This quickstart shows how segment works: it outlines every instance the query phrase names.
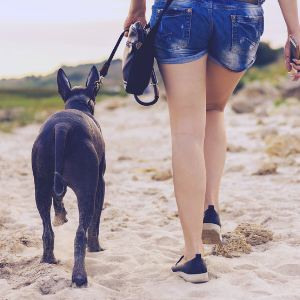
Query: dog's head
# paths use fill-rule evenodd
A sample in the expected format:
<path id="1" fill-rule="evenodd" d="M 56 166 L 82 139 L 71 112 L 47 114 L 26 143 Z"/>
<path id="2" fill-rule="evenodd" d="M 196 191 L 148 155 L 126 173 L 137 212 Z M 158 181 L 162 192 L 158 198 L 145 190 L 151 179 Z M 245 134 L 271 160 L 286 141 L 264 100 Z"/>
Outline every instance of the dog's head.
<path id="1" fill-rule="evenodd" d="M 65 102 L 73 96 L 78 95 L 85 96 L 95 102 L 95 98 L 97 94 L 98 90 L 93 93 L 96 80 L 97 81 L 99 81 L 99 75 L 96 67 L 94 66 L 93 66 L 88 76 L 86 83 L 86 87 L 74 87 L 72 88 L 70 83 L 64 71 L 60 68 L 58 72 L 57 77 L 58 91 L 62 98 L 64 102 Z"/>

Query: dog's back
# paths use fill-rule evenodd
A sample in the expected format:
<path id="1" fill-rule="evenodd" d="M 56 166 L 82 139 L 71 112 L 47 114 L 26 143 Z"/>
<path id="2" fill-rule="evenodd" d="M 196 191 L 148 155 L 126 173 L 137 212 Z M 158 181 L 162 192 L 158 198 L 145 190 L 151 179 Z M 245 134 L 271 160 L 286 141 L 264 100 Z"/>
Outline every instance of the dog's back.
<path id="1" fill-rule="evenodd" d="M 44 176 L 56 172 L 59 174 L 63 171 L 63 177 L 67 185 L 73 189 L 77 187 L 72 186 L 72 178 L 68 175 L 75 175 L 70 173 L 77 165 L 81 167 L 83 156 L 87 156 L 85 162 L 88 165 L 90 160 L 97 165 L 99 165 L 105 150 L 104 143 L 99 125 L 95 120 L 79 110 L 70 109 L 56 113 L 52 116 L 44 123 L 36 140 L 34 143 L 32 153 L 33 171 L 34 175 L 40 176 L 39 172 L 43 172 Z M 56 158 L 58 159 L 62 155 L 62 162 L 57 162 L 59 170 L 55 168 Z"/>

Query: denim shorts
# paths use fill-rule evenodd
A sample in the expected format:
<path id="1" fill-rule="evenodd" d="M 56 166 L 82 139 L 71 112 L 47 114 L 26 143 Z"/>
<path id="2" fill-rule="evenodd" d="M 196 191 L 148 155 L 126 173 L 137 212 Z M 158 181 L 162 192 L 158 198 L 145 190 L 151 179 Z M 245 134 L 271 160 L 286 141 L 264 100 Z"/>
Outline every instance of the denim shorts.
<path id="1" fill-rule="evenodd" d="M 259 44 L 260 38 L 264 30 L 264 21 L 263 10 L 261 5 L 264 0 L 259 0 L 259 5 L 232 0 L 174 0 L 163 16 L 155 41 L 155 56 L 158 63 L 173 64 L 187 63 L 198 59 L 208 53 L 208 57 L 216 63 L 234 72 L 240 72 L 246 70 L 255 62 L 257 49 Z M 152 10 L 152 14 L 150 23 L 151 29 L 157 20 L 165 4 L 165 0 L 155 0 Z"/>

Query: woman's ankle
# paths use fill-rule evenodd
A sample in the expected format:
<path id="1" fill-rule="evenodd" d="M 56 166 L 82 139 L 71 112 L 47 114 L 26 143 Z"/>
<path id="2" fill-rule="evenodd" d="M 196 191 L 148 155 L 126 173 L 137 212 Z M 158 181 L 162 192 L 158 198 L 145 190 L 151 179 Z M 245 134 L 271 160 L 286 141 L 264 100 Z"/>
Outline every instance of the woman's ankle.
<path id="1" fill-rule="evenodd" d="M 220 214 L 220 207 L 219 202 L 218 200 L 214 201 L 210 200 L 212 201 L 209 201 L 205 200 L 204 211 L 206 211 L 207 210 L 209 205 L 214 205 L 214 208 L 216 212 Z"/>
<path id="2" fill-rule="evenodd" d="M 196 254 L 201 254 L 202 257 L 204 257 L 204 247 L 202 241 L 201 244 L 199 246 L 195 247 L 185 247 L 184 254 L 184 260 L 187 261 L 191 260 L 191 259 L 195 258 Z"/>

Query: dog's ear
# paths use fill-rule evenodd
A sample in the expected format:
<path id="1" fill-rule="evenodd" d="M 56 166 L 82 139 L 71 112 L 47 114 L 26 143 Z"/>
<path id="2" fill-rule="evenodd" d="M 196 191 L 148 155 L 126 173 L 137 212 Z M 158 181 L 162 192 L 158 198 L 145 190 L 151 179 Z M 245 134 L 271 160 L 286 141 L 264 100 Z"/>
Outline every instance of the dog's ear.
<path id="1" fill-rule="evenodd" d="M 71 85 L 66 75 L 63 70 L 63 69 L 60 68 L 58 72 L 57 77 L 58 91 L 64 101 L 65 102 L 68 98 L 70 94 L 71 90 Z"/>
<path id="2" fill-rule="evenodd" d="M 86 90 L 89 97 L 92 98 L 98 94 L 93 95 L 93 92 L 96 80 L 97 81 L 99 81 L 99 74 L 96 67 L 94 66 L 93 66 L 88 76 L 86 84 Z"/>

